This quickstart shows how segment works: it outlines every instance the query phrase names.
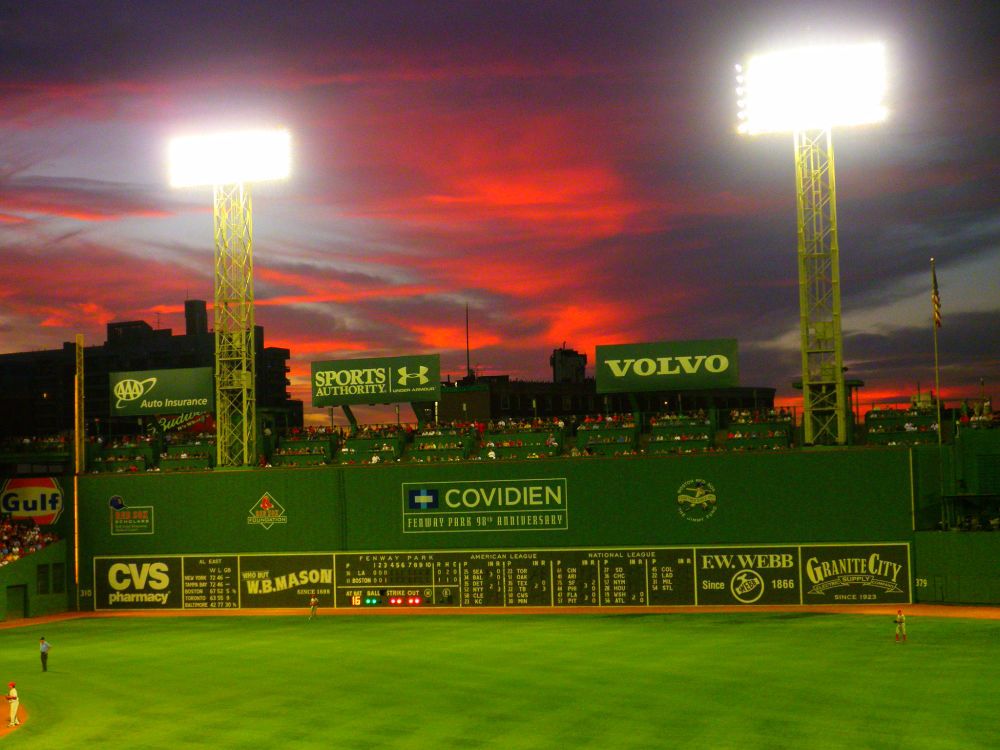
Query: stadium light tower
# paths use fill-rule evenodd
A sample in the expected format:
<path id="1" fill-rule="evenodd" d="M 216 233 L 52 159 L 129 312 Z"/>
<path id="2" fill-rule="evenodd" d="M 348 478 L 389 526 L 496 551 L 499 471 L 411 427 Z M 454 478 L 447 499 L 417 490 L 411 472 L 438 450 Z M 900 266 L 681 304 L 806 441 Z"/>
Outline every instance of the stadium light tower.
<path id="1" fill-rule="evenodd" d="M 804 442 L 808 444 L 846 444 L 847 440 L 847 416 L 850 406 L 845 387 L 842 346 L 839 259 L 832 128 L 881 122 L 888 116 L 883 102 L 887 81 L 884 46 L 880 43 L 822 46 L 752 56 L 745 65 L 736 65 L 740 134 L 793 133 L 796 183 Z"/>
<path id="2" fill-rule="evenodd" d="M 286 178 L 290 172 L 290 134 L 284 130 L 265 130 L 173 138 L 169 145 L 170 181 L 172 188 L 213 185 L 214 197 L 215 279 L 214 306 L 217 467 L 252 466 L 256 458 L 255 362 L 252 233 L 252 206 L 249 187 L 251 182 Z"/>

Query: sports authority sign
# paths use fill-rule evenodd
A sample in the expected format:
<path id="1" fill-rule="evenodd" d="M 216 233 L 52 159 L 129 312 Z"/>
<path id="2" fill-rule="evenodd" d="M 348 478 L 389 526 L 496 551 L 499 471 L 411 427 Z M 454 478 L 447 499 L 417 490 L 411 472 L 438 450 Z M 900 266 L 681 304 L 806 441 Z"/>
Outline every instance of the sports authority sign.
<path id="1" fill-rule="evenodd" d="M 40 525 L 51 525 L 56 523 L 64 508 L 64 500 L 62 490 L 57 480 L 51 477 L 43 478 L 12 478 L 7 480 L 0 491 L 0 511 L 8 515 L 14 520 L 31 520 Z"/>
<path id="2" fill-rule="evenodd" d="M 311 369 L 312 402 L 315 407 L 338 406 L 348 404 L 367 404 L 436 401 L 440 400 L 440 356 L 436 354 L 317 362 L 312 362 Z"/>
<path id="3" fill-rule="evenodd" d="M 717 339 L 596 346 L 596 373 L 597 393 L 678 390 L 736 387 L 739 383 L 737 341 L 733 339 Z"/>
<path id="4" fill-rule="evenodd" d="M 111 416 L 137 416 L 211 411 L 214 407 L 214 387 L 212 367 L 122 372 L 113 372 L 109 374 Z"/>

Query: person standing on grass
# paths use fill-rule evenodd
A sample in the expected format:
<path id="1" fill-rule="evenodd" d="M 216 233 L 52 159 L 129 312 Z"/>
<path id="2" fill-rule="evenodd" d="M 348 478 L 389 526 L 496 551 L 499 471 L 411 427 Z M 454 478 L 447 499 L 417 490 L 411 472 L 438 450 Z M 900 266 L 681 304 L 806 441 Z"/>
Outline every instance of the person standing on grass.
<path id="1" fill-rule="evenodd" d="M 6 696 L 9 706 L 9 720 L 8 727 L 13 727 L 20 724 L 18 717 L 19 701 L 18 693 L 14 681 L 8 683 L 9 690 Z"/>
<path id="2" fill-rule="evenodd" d="M 896 642 L 900 642 L 900 635 L 902 635 L 903 642 L 906 642 L 906 634 L 905 615 L 903 614 L 901 609 L 899 609 L 894 621 L 896 625 L 895 638 Z"/>
<path id="3" fill-rule="evenodd" d="M 315 594 L 311 596 L 309 603 L 310 611 L 309 619 L 311 620 L 315 618 L 317 611 L 319 600 Z"/>
<path id="4" fill-rule="evenodd" d="M 42 669 L 43 672 L 47 672 L 47 667 L 48 653 L 51 647 L 44 637 L 40 637 L 40 654 Z"/>

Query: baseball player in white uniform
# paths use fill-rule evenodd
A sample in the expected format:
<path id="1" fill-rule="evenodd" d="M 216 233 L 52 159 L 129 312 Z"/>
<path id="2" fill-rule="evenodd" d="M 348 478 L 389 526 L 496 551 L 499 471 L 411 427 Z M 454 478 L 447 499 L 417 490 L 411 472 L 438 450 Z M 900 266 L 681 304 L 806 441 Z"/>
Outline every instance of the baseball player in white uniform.
<path id="1" fill-rule="evenodd" d="M 902 635 L 903 642 L 906 642 L 906 632 L 905 615 L 903 614 L 901 609 L 899 609 L 894 621 L 896 625 L 895 636 L 896 643 L 900 641 L 900 635 Z"/>
<path id="2" fill-rule="evenodd" d="M 15 681 L 8 684 L 9 689 L 6 696 L 9 706 L 9 720 L 8 727 L 13 727 L 20 724 L 18 717 L 19 701 L 18 693 L 16 688 Z"/>

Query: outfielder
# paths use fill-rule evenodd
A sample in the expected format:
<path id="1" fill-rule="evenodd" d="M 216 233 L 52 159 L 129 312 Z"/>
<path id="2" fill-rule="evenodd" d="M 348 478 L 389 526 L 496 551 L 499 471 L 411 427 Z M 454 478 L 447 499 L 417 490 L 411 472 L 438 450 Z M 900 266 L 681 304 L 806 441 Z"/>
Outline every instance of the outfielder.
<path id="1" fill-rule="evenodd" d="M 18 693 L 14 681 L 8 683 L 9 690 L 6 696 L 9 706 L 9 720 L 8 727 L 13 727 L 20 724 L 18 717 L 19 701 Z"/>
<path id="2" fill-rule="evenodd" d="M 899 609 L 894 621 L 896 625 L 895 636 L 896 643 L 900 641 L 900 635 L 902 635 L 903 642 L 906 642 L 906 634 L 905 615 L 903 614 L 901 609 Z"/>
<path id="3" fill-rule="evenodd" d="M 310 608 L 310 612 L 309 619 L 311 620 L 315 618 L 317 612 L 317 608 L 319 600 L 315 594 L 310 599 L 309 604 Z"/>

